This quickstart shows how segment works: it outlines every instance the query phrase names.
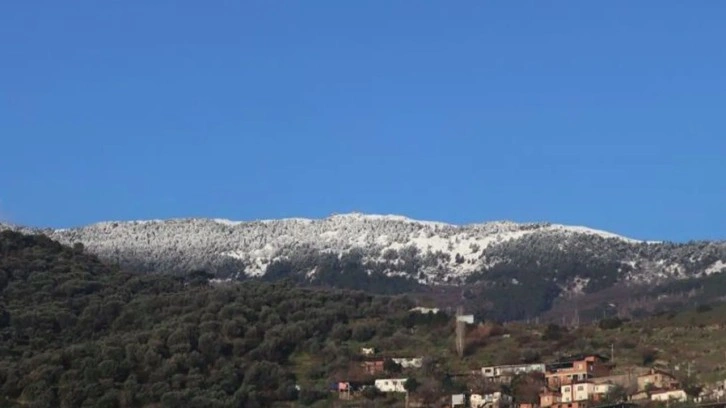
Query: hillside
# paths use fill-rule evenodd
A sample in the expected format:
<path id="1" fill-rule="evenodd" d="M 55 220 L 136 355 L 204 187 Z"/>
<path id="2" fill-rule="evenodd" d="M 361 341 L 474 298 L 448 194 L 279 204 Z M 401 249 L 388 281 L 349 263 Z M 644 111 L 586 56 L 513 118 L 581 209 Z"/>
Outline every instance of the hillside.
<path id="1" fill-rule="evenodd" d="M 300 401 L 308 403 L 327 398 L 327 380 L 338 371 L 350 366 L 349 354 L 338 347 L 341 340 L 366 341 L 376 336 L 393 335 L 407 318 L 410 305 L 405 299 L 373 297 L 356 292 L 302 290 L 288 285 L 250 282 L 220 287 L 210 286 L 202 274 L 183 279 L 166 276 L 130 274 L 104 264 L 95 257 L 84 253 L 82 246 L 66 247 L 43 236 L 30 236 L 4 230 L 0 235 L 0 406 L 67 407 L 129 407 L 133 406 L 196 407 L 264 407 L 279 401 Z M 292 357 L 302 354 L 319 363 L 301 374 Z M 294 385 L 303 381 L 317 385 L 299 391 Z"/>
<path id="2" fill-rule="evenodd" d="M 643 288 L 660 287 L 679 280 L 702 280 L 726 270 L 726 242 L 695 242 L 682 244 L 640 241 L 589 228 L 545 223 L 527 224 L 496 222 L 460 226 L 434 222 L 418 221 L 399 216 L 364 215 L 353 213 L 318 219 L 291 219 L 242 222 L 214 219 L 184 219 L 160 221 L 106 222 L 79 228 L 40 231 L 68 245 L 80 242 L 91 252 L 112 263 L 138 271 L 168 273 L 182 275 L 194 270 L 204 270 L 223 280 L 258 278 L 269 281 L 287 278 L 303 284 L 359 289 L 380 293 L 428 292 L 437 287 L 465 296 L 471 307 L 502 319 L 531 318 L 551 309 L 556 302 L 622 287 L 631 295 L 651 297 L 652 293 L 643 293 Z"/>
<path id="3" fill-rule="evenodd" d="M 465 355 L 461 358 L 455 353 L 453 316 L 445 314 L 425 316 L 407 311 L 415 304 L 409 297 L 373 296 L 354 291 L 301 289 L 288 283 L 236 282 L 223 285 L 210 284 L 207 276 L 198 272 L 184 278 L 126 273 L 87 254 L 82 246 L 67 247 L 42 236 L 0 231 L 0 375 L 0 406 L 119 407 L 141 406 L 180 407 L 272 406 L 286 401 L 305 406 L 329 406 L 334 398 L 328 390 L 330 382 L 345 380 L 371 381 L 373 377 L 361 370 L 360 347 L 376 347 L 380 357 L 425 357 L 422 369 L 403 370 L 391 365 L 380 376 L 414 377 L 421 386 L 414 396 L 428 402 L 465 389 L 483 387 L 479 376 L 467 374 L 486 365 L 536 361 L 548 362 L 570 353 L 615 351 L 619 371 L 633 365 L 657 364 L 680 373 L 689 362 L 695 375 L 690 381 L 708 382 L 726 377 L 722 351 L 726 337 L 724 306 L 704 306 L 681 314 L 672 313 L 634 323 L 609 319 L 606 324 L 571 327 L 490 323 L 467 326 Z M 371 406 L 401 406 L 401 399 L 374 394 L 365 395 Z"/>

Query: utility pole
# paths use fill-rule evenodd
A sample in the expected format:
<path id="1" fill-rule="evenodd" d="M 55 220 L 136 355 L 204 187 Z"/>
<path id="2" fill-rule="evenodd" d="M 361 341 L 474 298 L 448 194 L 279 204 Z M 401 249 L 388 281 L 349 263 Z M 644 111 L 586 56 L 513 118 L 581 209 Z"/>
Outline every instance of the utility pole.
<path id="1" fill-rule="evenodd" d="M 458 357 L 463 358 L 464 346 L 465 322 L 459 317 L 463 315 L 463 306 L 458 306 L 455 319 L 456 329 L 456 346 Z"/>
<path id="2" fill-rule="evenodd" d="M 576 303 L 575 310 L 575 312 L 573 320 L 573 325 L 575 329 L 579 328 L 580 321 L 579 312 L 579 308 Z"/>

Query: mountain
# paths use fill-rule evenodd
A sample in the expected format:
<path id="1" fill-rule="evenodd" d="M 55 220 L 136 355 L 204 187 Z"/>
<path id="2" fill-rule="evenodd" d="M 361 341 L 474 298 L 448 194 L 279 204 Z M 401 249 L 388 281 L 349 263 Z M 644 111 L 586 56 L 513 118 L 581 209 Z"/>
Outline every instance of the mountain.
<path id="1" fill-rule="evenodd" d="M 415 296 L 377 296 L 349 290 L 313 290 L 282 282 L 271 283 L 254 280 L 212 285 L 198 273 L 185 278 L 160 274 L 137 274 L 105 263 L 79 245 L 65 246 L 40 234 L 26 235 L 11 231 L 0 232 L 0 407 L 240 407 L 337 406 L 340 396 L 330 392 L 330 384 L 340 381 L 371 382 L 376 378 L 414 378 L 421 386 L 409 395 L 427 406 L 434 406 L 454 393 L 481 386 L 481 366 L 526 363 L 550 363 L 578 353 L 615 353 L 620 372 L 656 359 L 659 368 L 667 368 L 687 384 L 722 384 L 726 305 L 702 305 L 686 312 L 630 322 L 610 319 L 572 329 L 553 324 L 467 325 L 464 331 L 462 356 L 454 346 L 458 331 L 450 313 L 424 314 L 414 312 Z M 361 346 L 376 348 L 375 357 L 388 360 L 375 377 L 362 368 Z M 397 401 L 372 391 L 353 402 L 359 406 L 404 406 L 403 397 Z M 541 384 L 523 386 L 520 380 L 510 388 L 515 401 L 536 401 Z M 421 368 L 407 368 L 390 363 L 389 357 L 424 356 Z"/>
<path id="2" fill-rule="evenodd" d="M 34 230 L 68 245 L 80 243 L 89 251 L 106 260 L 141 271 L 183 274 L 196 270 L 206 270 L 222 280 L 256 278 L 271 280 L 286 278 L 302 283 L 351 288 L 390 293 L 427 290 L 432 287 L 455 287 L 462 298 L 475 299 L 486 309 L 506 309 L 503 318 L 530 318 L 551 308 L 558 299 L 591 294 L 618 287 L 640 288 L 638 293 L 678 282 L 701 281 L 726 270 L 726 242 L 691 242 L 687 243 L 645 242 L 590 228 L 546 223 L 493 222 L 460 226 L 437 222 L 419 221 L 400 216 L 351 213 L 320 219 L 289 219 L 240 222 L 218 219 L 184 219 L 101 223 L 79 228 Z M 688 289 L 699 288 L 692 283 Z"/>

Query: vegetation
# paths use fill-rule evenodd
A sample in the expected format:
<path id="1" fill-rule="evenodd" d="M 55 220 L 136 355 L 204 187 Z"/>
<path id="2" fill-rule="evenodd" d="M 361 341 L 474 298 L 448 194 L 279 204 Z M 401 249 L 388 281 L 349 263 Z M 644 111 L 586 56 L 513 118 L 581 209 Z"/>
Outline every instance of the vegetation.
<path id="1" fill-rule="evenodd" d="M 386 334 L 392 342 L 409 343 L 411 339 L 396 328 L 413 325 L 407 311 L 411 305 L 406 299 L 375 297 L 357 292 L 304 290 L 287 283 L 248 282 L 220 287 L 210 286 L 200 271 L 186 278 L 136 275 L 119 271 L 84 253 L 82 246 L 66 247 L 46 238 L 5 231 L 0 234 L 0 337 L 0 396 L 19 405 L 75 407 L 80 406 L 108 407 L 149 405 L 204 407 L 227 406 L 269 406 L 275 402 L 303 399 L 308 403 L 327 397 L 328 382 L 349 370 L 352 362 L 348 351 L 340 348 L 340 341 L 364 342 Z M 306 384 L 305 392 L 299 391 L 299 384 Z"/>
<path id="2" fill-rule="evenodd" d="M 405 388 L 426 404 L 432 404 L 442 396 L 464 390 L 487 391 L 479 376 L 466 376 L 485 365 L 551 361 L 565 354 L 614 351 L 617 367 L 647 364 L 668 368 L 681 374 L 690 394 L 697 392 L 703 383 L 726 376 L 721 350 L 726 348 L 726 307 L 714 303 L 682 313 L 665 313 L 647 320 L 635 321 L 607 318 L 597 324 L 574 328 L 558 325 L 497 324 L 492 322 L 467 327 L 465 357 L 457 357 L 454 345 L 454 326 L 451 315 L 410 313 L 413 302 L 406 296 L 376 296 L 353 291 L 301 288 L 289 281 L 266 282 L 254 281 L 214 285 L 204 271 L 196 270 L 185 277 L 128 273 L 100 261 L 79 244 L 69 248 L 45 237 L 4 231 L 0 236 L 0 406 L 119 407 L 144 406 L 255 407 L 289 403 L 307 406 L 330 406 L 332 381 L 370 381 L 374 378 L 361 368 L 360 347 L 375 347 L 385 362 L 383 375 L 409 378 Z M 533 401 L 539 378 L 528 376 L 515 380 L 510 388 L 518 401 Z M 391 363 L 390 357 L 424 357 L 423 368 L 410 370 Z M 369 389 L 362 395 L 377 406 L 402 402 Z M 695 375 L 686 377 L 685 363 L 692 364 Z"/>

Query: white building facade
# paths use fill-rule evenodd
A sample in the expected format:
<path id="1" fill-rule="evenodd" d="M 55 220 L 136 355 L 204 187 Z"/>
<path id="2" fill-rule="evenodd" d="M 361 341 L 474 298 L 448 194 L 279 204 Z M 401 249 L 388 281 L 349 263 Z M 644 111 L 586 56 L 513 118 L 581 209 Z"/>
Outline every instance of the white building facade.
<path id="1" fill-rule="evenodd" d="M 374 384 L 376 388 L 380 391 L 386 393 L 393 392 L 406 393 L 405 385 L 407 378 L 402 379 L 377 379 Z"/>
<path id="2" fill-rule="evenodd" d="M 392 358 L 392 361 L 399 365 L 403 368 L 421 368 L 423 364 L 423 358 Z"/>

